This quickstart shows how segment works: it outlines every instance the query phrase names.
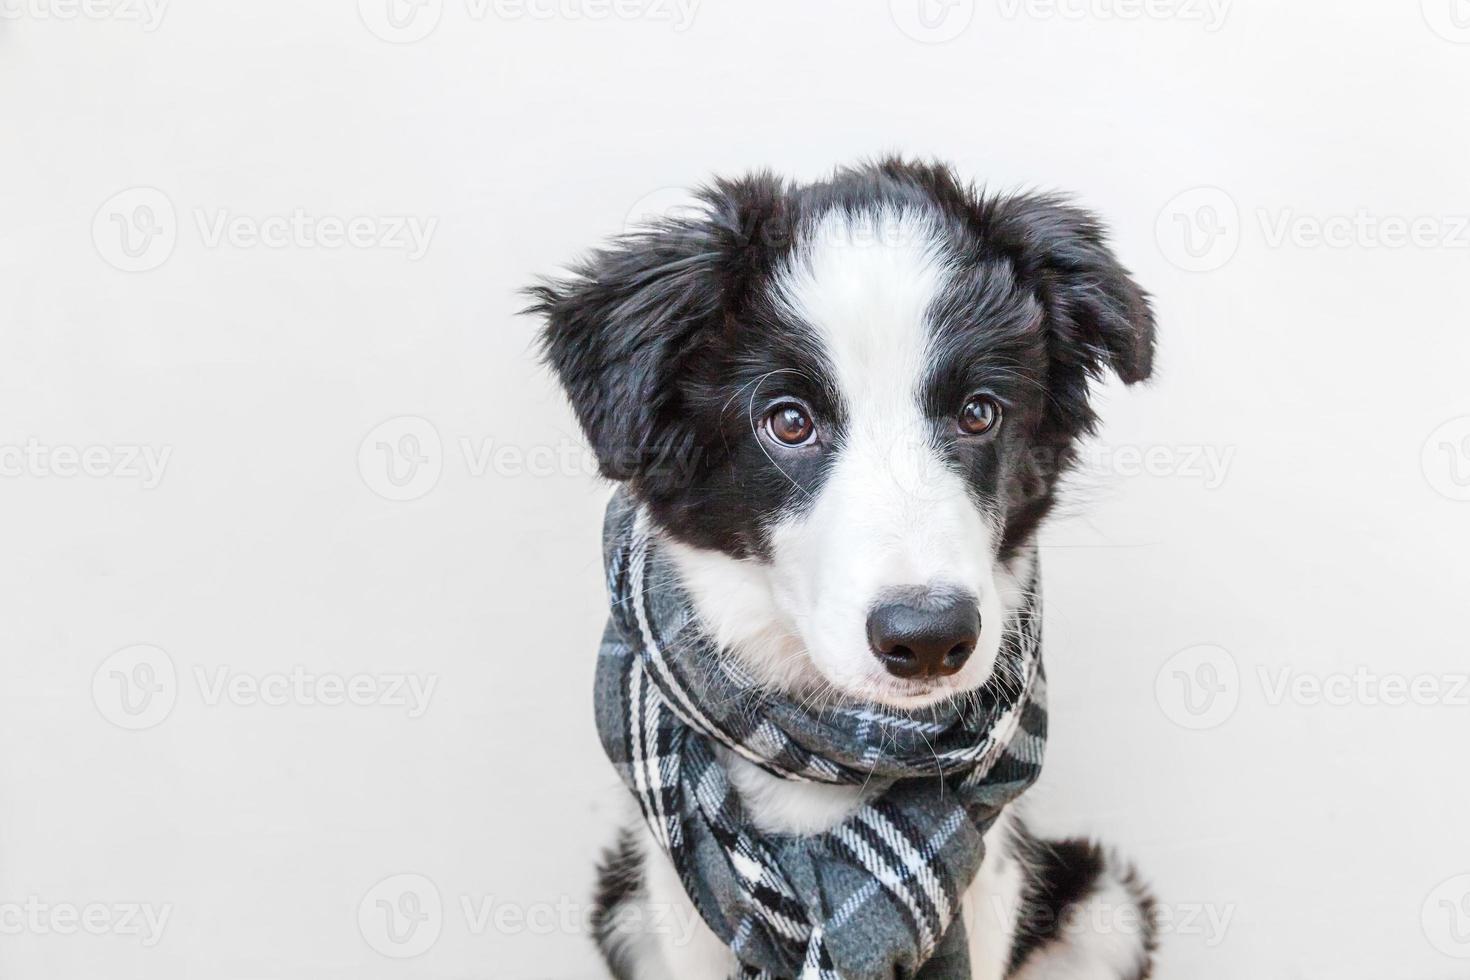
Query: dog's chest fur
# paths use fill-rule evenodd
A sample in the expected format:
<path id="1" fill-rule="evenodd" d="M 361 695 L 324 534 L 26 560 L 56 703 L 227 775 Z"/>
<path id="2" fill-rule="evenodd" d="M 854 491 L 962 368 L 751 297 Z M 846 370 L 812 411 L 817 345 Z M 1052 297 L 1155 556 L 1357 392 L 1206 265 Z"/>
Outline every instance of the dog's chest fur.
<path id="1" fill-rule="evenodd" d="M 669 860 L 659 851 L 640 816 L 635 814 L 629 832 L 635 836 L 641 861 L 641 879 L 623 900 L 642 905 L 645 911 L 618 916 L 629 928 L 600 937 L 622 975 L 639 980 L 727 980 L 738 968 L 734 956 L 699 918 Z M 1003 813 L 986 836 L 986 857 L 981 872 L 966 894 L 963 906 L 974 980 L 1002 980 L 1012 951 L 1016 909 L 1021 904 L 1024 878 L 1021 862 L 1012 845 L 1020 828 L 1012 817 Z M 809 834 L 826 832 L 851 814 L 866 797 L 861 787 L 821 785 L 783 781 L 725 752 L 721 757 L 753 821 L 765 832 Z"/>

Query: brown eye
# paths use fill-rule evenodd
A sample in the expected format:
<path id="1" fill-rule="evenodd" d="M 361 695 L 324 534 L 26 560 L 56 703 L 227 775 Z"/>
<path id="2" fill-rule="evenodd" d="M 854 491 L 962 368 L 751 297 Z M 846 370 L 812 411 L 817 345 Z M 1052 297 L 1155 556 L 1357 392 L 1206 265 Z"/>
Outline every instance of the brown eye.
<path id="1" fill-rule="evenodd" d="M 977 395 L 972 397 L 965 403 L 958 420 L 958 426 L 962 434 L 971 435 L 983 435 L 993 430 L 1000 424 L 1002 413 L 1001 405 L 994 398 L 984 395 Z"/>
<path id="2" fill-rule="evenodd" d="M 804 407 L 796 403 L 786 402 L 775 406 L 766 417 L 766 429 L 772 439 L 783 445 L 794 447 L 809 444 L 815 438 L 815 426 Z"/>

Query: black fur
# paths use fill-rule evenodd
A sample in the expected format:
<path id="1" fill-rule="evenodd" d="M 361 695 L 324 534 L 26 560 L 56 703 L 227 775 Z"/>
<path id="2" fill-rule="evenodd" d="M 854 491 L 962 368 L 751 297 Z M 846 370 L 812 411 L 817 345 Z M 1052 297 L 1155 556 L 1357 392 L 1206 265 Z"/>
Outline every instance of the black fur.
<path id="1" fill-rule="evenodd" d="M 765 557 L 769 525 L 777 513 L 800 509 L 819 489 L 831 454 L 818 449 L 773 460 L 754 430 L 776 396 L 797 396 L 840 438 L 846 412 L 808 327 L 774 303 L 768 286 L 817 219 L 830 211 L 871 212 L 881 207 L 926 213 L 941 229 L 959 275 L 931 312 L 939 351 L 925 395 L 937 440 L 978 497 L 1002 516 L 1002 560 L 1026 545 L 1052 506 L 1057 479 L 1073 461 L 1076 440 L 1097 424 L 1088 402 L 1089 385 L 1108 368 L 1131 384 L 1150 375 L 1155 328 L 1146 296 L 1107 249 L 1102 228 L 1093 216 L 1051 196 L 985 196 L 941 166 L 893 160 L 842 170 L 825 182 L 795 187 L 766 174 L 715 183 L 701 192 L 704 213 L 660 221 L 589 255 L 567 279 L 545 281 L 533 289 L 531 311 L 544 316 L 543 353 L 563 384 L 607 478 L 628 481 L 662 526 L 687 542 L 741 557 Z M 995 440 L 955 440 L 950 422 L 967 395 L 983 388 L 1007 405 L 1003 435 Z"/>
<path id="2" fill-rule="evenodd" d="M 1089 840 L 1042 841 L 1019 829 L 1013 841 L 1026 869 L 1019 916 L 1013 939 L 1008 974 L 1016 974 L 1033 954 L 1058 940 L 1068 921 L 1096 891 L 1105 874 L 1120 879 L 1135 905 L 1145 962 L 1129 980 L 1148 980 L 1152 966 L 1152 955 L 1157 945 L 1157 926 L 1154 900 L 1137 876 L 1136 870 Z"/>
<path id="3" fill-rule="evenodd" d="M 598 878 L 590 920 L 595 941 L 617 980 L 625 980 L 625 975 L 618 964 L 611 938 L 620 908 L 641 889 L 643 880 L 643 856 L 632 829 L 623 828 L 613 843 L 604 853 L 598 868 Z"/>

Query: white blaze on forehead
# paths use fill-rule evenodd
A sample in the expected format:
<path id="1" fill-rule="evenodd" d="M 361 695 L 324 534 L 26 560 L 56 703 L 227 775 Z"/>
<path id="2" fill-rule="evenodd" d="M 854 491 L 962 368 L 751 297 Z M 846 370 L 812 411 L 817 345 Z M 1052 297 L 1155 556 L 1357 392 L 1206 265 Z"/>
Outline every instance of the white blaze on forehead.
<path id="1" fill-rule="evenodd" d="M 811 522 L 844 524 L 857 539 L 867 535 L 893 585 L 922 585 L 944 576 L 944 554 L 955 546 L 942 540 L 946 530 L 953 530 L 955 498 L 966 494 L 962 480 L 946 466 L 924 410 L 924 380 L 933 367 L 933 307 L 949 276 L 941 233 L 924 215 L 893 211 L 865 214 L 831 213 L 818 225 L 792 262 L 780 291 L 792 314 L 813 329 L 841 400 L 844 415 L 833 462 Z"/>
<path id="2" fill-rule="evenodd" d="M 794 624 L 810 657 L 827 681 L 850 693 L 869 697 L 888 677 L 870 649 L 865 627 L 870 610 L 893 589 L 936 588 L 972 594 L 980 603 L 982 624 L 1001 622 L 992 566 L 992 536 L 986 519 L 967 492 L 963 477 L 949 467 L 924 404 L 926 378 L 934 366 L 933 309 L 951 274 L 941 231 L 922 215 L 887 210 L 867 215 L 831 214 L 812 230 L 778 282 L 778 293 L 791 315 L 812 330 L 842 405 L 840 432 L 826 419 L 833 458 L 813 501 L 772 528 L 771 599 Z M 963 671 L 950 680 L 962 690 L 981 684 L 992 667 L 1000 630 L 982 630 L 981 644 Z"/>
<path id="3" fill-rule="evenodd" d="M 884 211 L 866 214 L 831 213 L 821 220 L 798 249 L 779 285 L 779 293 L 792 313 L 816 331 L 849 415 L 849 424 L 864 427 L 882 420 L 912 422 L 920 412 L 921 387 L 930 343 L 929 311 L 946 278 L 943 250 L 937 231 L 925 217 L 903 212 Z"/>

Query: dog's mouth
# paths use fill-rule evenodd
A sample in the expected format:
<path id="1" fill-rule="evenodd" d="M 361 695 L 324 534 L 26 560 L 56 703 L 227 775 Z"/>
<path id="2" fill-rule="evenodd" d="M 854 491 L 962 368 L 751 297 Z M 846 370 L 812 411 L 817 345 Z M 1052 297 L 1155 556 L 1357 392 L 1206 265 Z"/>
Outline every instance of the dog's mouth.
<path id="1" fill-rule="evenodd" d="M 972 682 L 957 675 L 946 677 L 902 678 L 882 675 L 876 675 L 870 678 L 840 683 L 828 681 L 844 700 L 906 711 L 920 710 L 967 697 L 980 687 L 982 683 Z"/>

